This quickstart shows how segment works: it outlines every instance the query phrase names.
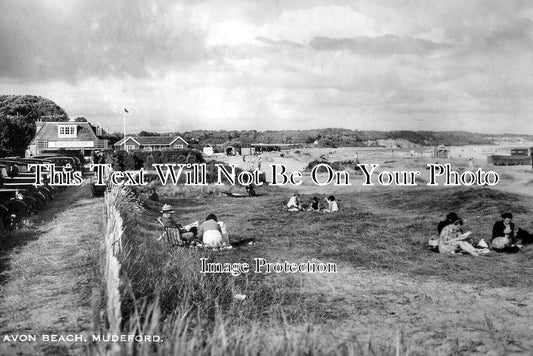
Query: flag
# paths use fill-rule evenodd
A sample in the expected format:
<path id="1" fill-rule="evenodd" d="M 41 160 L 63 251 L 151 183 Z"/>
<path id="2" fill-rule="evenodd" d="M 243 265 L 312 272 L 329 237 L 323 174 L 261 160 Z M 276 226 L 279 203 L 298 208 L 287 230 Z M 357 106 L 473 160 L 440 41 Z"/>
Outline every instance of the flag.
<path id="1" fill-rule="evenodd" d="M 130 113 L 129 112 L 125 107 L 124 110 L 126 113 Z"/>

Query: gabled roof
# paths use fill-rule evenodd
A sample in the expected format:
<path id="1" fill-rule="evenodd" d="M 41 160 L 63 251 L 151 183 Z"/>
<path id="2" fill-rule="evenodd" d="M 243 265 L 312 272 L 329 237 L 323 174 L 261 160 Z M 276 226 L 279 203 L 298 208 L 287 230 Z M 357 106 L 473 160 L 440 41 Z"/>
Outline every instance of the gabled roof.
<path id="1" fill-rule="evenodd" d="M 130 139 L 134 140 L 138 145 L 146 146 L 149 145 L 167 145 L 169 146 L 175 143 L 175 141 L 180 140 L 187 145 L 187 143 L 184 139 L 179 136 L 127 136 L 126 141 Z M 124 139 L 123 139 L 114 144 L 116 146 L 122 146 Z"/>
<path id="2" fill-rule="evenodd" d="M 174 144 L 177 140 L 181 140 L 184 144 L 188 145 L 188 144 L 182 137 L 178 136 L 170 143 L 170 145 Z"/>
<path id="3" fill-rule="evenodd" d="M 41 127 L 32 140 L 30 144 L 35 144 L 35 140 L 62 141 L 94 141 L 98 140 L 98 139 L 90 124 L 87 122 L 75 122 L 65 121 L 63 122 L 45 122 L 41 123 Z M 62 126 L 64 125 L 73 126 L 77 126 L 77 137 L 59 137 L 58 126 Z"/>
<path id="4" fill-rule="evenodd" d="M 124 139 L 127 142 L 127 141 L 132 140 L 137 144 L 140 145 L 142 144 L 134 137 L 132 136 L 127 136 L 125 139 L 124 138 L 115 143 L 114 146 L 122 146 L 124 143 Z"/>

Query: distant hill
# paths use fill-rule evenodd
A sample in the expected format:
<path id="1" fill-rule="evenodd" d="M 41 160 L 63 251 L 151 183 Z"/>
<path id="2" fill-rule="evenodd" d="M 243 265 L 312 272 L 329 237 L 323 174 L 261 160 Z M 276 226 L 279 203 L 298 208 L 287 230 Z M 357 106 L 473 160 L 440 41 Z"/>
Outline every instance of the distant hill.
<path id="1" fill-rule="evenodd" d="M 533 142 L 533 135 L 500 134 L 496 135 L 473 133 L 462 131 L 410 131 L 406 130 L 396 131 L 364 131 L 334 128 L 307 130 L 267 131 L 246 130 L 240 131 L 214 131 L 200 130 L 185 132 L 181 134 L 186 140 L 197 141 L 201 145 L 209 144 L 216 145 L 230 143 L 234 144 L 267 143 L 291 144 L 299 143 L 310 144 L 317 142 L 320 147 L 366 147 L 370 146 L 401 147 L 435 146 L 441 144 L 449 146 L 476 145 L 484 145 L 497 144 L 503 141 L 512 141 L 521 140 Z"/>
<path id="2" fill-rule="evenodd" d="M 11 155 L 22 155 L 27 146 L 35 134 L 35 121 L 40 118 L 44 121 L 68 121 L 68 116 L 65 111 L 51 100 L 37 96 L 27 95 L 0 95 L 0 156 Z"/>

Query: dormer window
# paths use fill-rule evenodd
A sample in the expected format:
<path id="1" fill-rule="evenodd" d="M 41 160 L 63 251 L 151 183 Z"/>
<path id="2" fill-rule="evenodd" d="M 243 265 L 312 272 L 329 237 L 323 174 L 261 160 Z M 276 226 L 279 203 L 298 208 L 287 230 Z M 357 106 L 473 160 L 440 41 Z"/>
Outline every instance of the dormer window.
<path id="1" fill-rule="evenodd" d="M 77 126 L 75 125 L 58 125 L 58 136 L 61 137 L 76 137 L 77 135 Z"/>

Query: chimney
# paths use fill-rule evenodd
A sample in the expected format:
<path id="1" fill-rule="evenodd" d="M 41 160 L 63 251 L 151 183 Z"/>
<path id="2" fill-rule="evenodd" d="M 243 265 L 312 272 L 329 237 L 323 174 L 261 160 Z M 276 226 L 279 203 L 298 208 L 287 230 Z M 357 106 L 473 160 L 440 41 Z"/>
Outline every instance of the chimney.
<path id="1" fill-rule="evenodd" d="M 36 133 L 40 131 L 40 130 L 44 125 L 44 123 L 40 117 L 39 119 L 37 119 L 35 123 L 36 125 Z"/>

